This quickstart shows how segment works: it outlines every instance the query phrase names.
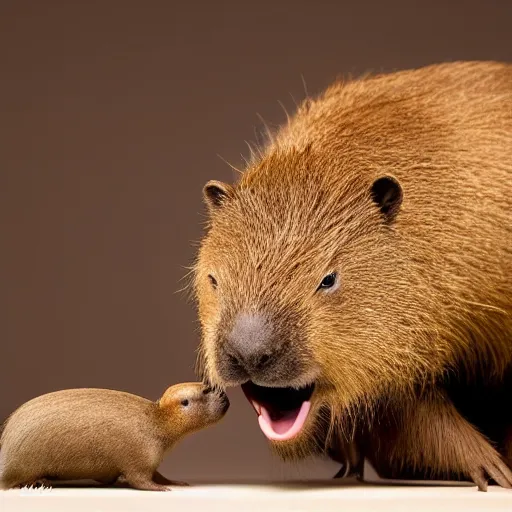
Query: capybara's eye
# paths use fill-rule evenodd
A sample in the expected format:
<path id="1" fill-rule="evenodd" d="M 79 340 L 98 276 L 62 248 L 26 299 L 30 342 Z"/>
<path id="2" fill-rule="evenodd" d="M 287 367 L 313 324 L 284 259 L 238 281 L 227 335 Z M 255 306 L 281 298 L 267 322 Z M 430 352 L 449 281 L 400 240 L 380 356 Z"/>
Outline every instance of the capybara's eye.
<path id="1" fill-rule="evenodd" d="M 320 284 L 318 289 L 328 289 L 333 287 L 336 283 L 337 273 L 333 272 L 324 277 Z"/>
<path id="2" fill-rule="evenodd" d="M 185 399 L 181 401 L 181 405 L 186 407 L 187 406 L 189 405 L 189 400 L 187 399 Z"/>
<path id="3" fill-rule="evenodd" d="M 209 276 L 208 274 L 208 279 L 209 279 L 212 286 L 215 290 L 217 287 L 217 282 L 215 278 L 210 274 Z"/>

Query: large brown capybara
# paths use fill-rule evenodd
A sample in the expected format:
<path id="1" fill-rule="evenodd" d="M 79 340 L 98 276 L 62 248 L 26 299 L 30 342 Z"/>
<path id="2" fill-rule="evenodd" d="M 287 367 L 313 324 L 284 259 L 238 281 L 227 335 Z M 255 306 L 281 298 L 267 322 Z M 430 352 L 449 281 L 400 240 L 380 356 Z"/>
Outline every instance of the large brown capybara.
<path id="1" fill-rule="evenodd" d="M 203 335 L 199 359 L 201 371 L 211 384 L 222 388 L 240 385 L 257 412 L 261 429 L 283 457 L 298 457 L 356 446 L 360 455 L 368 458 L 382 475 L 413 474 L 425 477 L 471 479 L 484 491 L 489 477 L 505 488 L 512 485 L 512 267 L 512 65 L 494 62 L 455 62 L 334 84 L 315 100 L 308 99 L 256 156 L 234 186 L 212 180 L 203 188 L 210 216 L 195 268 L 194 283 Z"/>

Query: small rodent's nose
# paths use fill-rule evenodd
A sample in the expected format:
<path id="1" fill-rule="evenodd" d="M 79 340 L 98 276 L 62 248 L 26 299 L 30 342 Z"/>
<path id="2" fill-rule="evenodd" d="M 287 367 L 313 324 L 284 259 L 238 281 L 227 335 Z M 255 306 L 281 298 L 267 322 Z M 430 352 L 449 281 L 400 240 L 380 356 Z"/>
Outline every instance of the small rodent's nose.
<path id="1" fill-rule="evenodd" d="M 272 328 L 263 316 L 259 314 L 240 314 L 237 318 L 230 333 L 227 338 L 224 344 L 224 350 L 228 358 L 233 365 L 237 365 L 243 368 L 249 374 L 260 371 L 270 362 L 272 354 L 276 349 L 272 345 Z"/>

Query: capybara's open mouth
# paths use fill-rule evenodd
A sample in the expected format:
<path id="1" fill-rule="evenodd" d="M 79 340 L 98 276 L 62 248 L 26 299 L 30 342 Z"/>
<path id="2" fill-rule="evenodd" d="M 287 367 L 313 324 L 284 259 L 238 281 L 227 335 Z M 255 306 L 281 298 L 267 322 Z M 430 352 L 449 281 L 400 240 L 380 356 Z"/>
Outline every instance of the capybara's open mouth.
<path id="1" fill-rule="evenodd" d="M 276 388 L 259 386 L 250 381 L 242 385 L 242 390 L 258 415 L 259 426 L 268 439 L 275 441 L 287 441 L 299 434 L 304 426 L 311 407 L 311 398 L 315 387 L 314 383 L 299 389 L 289 388 Z"/>

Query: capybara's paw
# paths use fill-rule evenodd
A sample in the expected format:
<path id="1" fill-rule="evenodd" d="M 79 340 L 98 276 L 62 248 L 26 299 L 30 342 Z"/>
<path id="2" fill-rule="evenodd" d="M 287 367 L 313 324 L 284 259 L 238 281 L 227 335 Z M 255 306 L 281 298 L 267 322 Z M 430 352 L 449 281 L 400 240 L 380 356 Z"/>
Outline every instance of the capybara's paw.
<path id="1" fill-rule="evenodd" d="M 512 472 L 505 462 L 500 458 L 498 454 L 494 453 L 486 462 L 476 461 L 468 472 L 470 477 L 477 486 L 479 491 L 487 492 L 488 478 L 490 478 L 503 488 L 512 489 Z"/>

